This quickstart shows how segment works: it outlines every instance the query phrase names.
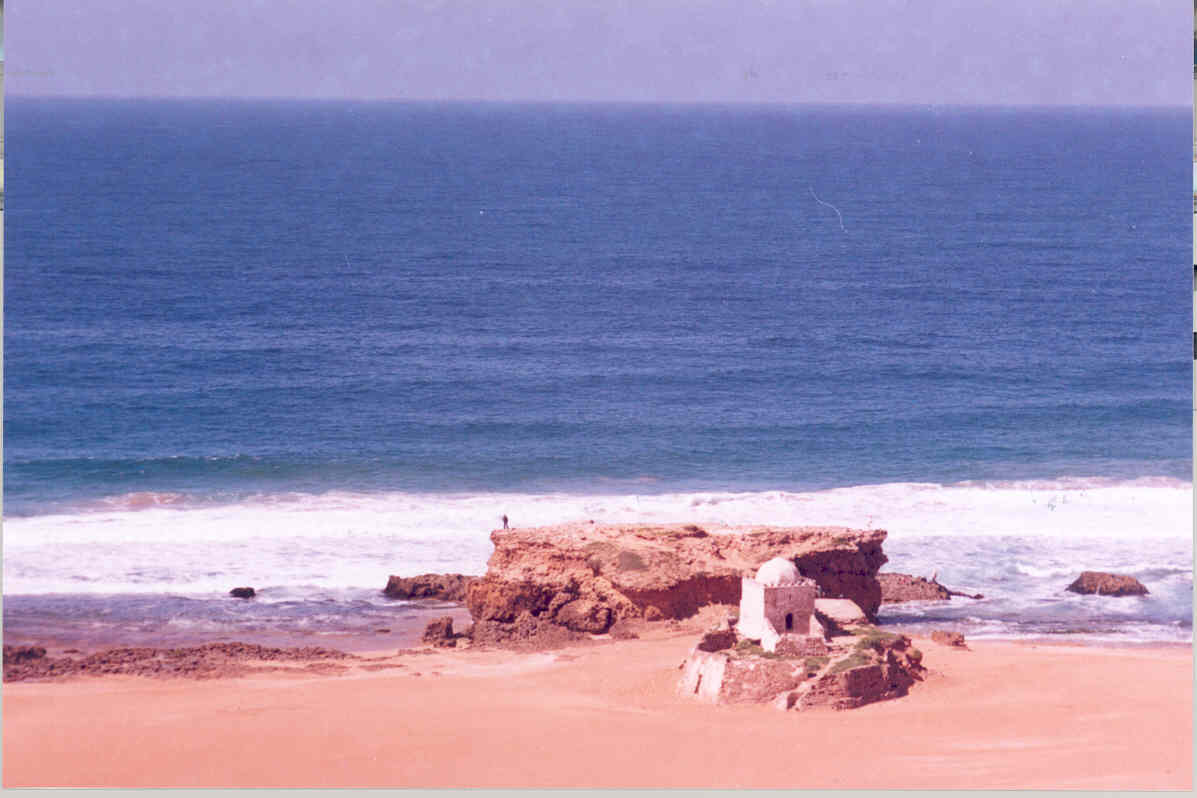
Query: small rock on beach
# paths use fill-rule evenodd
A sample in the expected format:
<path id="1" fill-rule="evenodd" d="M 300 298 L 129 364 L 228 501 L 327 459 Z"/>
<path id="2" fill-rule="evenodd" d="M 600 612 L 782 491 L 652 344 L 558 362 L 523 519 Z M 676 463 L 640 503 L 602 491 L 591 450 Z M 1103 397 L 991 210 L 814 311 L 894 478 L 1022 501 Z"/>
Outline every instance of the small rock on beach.
<path id="1" fill-rule="evenodd" d="M 958 632 L 942 630 L 934 630 L 931 634 L 931 638 L 933 642 L 946 646 L 962 648 L 967 648 L 964 635 Z"/>

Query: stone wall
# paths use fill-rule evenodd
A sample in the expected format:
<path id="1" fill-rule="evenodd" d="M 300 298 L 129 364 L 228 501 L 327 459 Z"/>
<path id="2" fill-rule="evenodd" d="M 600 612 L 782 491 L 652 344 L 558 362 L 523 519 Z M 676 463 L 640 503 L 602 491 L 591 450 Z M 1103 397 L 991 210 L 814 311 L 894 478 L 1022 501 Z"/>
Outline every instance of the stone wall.
<path id="1" fill-rule="evenodd" d="M 764 589 L 764 613 L 767 620 L 779 634 L 807 635 L 810 629 L 810 617 L 813 612 L 816 588 L 808 585 L 794 585 L 769 588 Z M 792 624 L 787 628 L 786 615 L 792 615 Z"/>

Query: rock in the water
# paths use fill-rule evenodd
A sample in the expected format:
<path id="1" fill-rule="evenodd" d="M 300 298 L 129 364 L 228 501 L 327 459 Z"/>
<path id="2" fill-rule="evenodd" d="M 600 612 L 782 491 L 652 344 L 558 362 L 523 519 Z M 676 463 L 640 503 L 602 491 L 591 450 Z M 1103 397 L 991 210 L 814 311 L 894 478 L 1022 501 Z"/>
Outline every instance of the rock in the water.
<path id="1" fill-rule="evenodd" d="M 1072 583 L 1066 589 L 1072 592 L 1082 594 L 1094 594 L 1108 596 L 1120 596 L 1145 595 L 1149 592 L 1145 586 L 1136 579 L 1130 576 L 1101 572 L 1085 571 Z"/>
<path id="2" fill-rule="evenodd" d="M 741 577 L 755 572 L 761 563 L 779 556 L 796 563 L 801 574 L 816 581 L 824 596 L 852 598 L 870 617 L 880 605 L 881 591 L 875 574 L 886 559 L 880 548 L 887 534 L 882 530 L 856 530 L 840 527 L 752 527 L 716 533 L 689 525 L 647 526 L 580 523 L 549 527 L 495 531 L 490 535 L 495 547 L 486 574 L 468 585 L 465 602 L 474 621 L 513 625 L 523 613 L 578 631 L 603 630 L 619 618 L 685 619 L 707 604 L 739 605 Z"/>
<path id="3" fill-rule="evenodd" d="M 896 573 L 880 573 L 876 576 L 881 586 L 883 603 L 896 603 L 910 601 L 933 600 L 948 600 L 952 597 L 956 596 L 979 600 L 984 596 L 980 594 L 971 594 L 950 589 L 939 583 L 934 577 L 930 580 L 906 574 Z"/>
<path id="4" fill-rule="evenodd" d="M 252 587 L 235 587 L 229 591 L 229 595 L 236 598 L 247 599 L 255 597 L 256 593 L 255 589 Z"/>
<path id="5" fill-rule="evenodd" d="M 932 641 L 942 645 L 962 648 L 966 647 L 964 635 L 958 632 L 943 630 L 934 630 L 931 634 Z"/>
<path id="6" fill-rule="evenodd" d="M 881 586 L 883 603 L 893 603 L 923 600 L 949 600 L 951 594 L 946 588 L 939 584 L 921 577 L 898 573 L 880 573 L 876 576 Z"/>
<path id="7" fill-rule="evenodd" d="M 383 592 L 387 597 L 401 599 L 436 599 L 455 602 L 464 602 L 468 585 L 478 577 L 456 574 L 423 574 L 411 577 L 390 576 Z"/>
<path id="8" fill-rule="evenodd" d="M 451 616 L 443 616 L 428 623 L 423 633 L 422 640 L 433 645 L 443 647 L 453 647 L 456 643 L 455 636 L 453 630 L 453 621 Z"/>

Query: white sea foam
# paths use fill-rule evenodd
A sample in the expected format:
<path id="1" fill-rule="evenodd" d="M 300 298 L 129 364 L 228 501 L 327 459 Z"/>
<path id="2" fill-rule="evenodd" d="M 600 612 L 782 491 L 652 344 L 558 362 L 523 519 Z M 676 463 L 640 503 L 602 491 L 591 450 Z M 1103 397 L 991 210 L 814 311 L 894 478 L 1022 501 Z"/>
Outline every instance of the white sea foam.
<path id="1" fill-rule="evenodd" d="M 483 572 L 491 550 L 488 535 L 506 513 L 514 526 L 534 526 L 577 520 L 604 522 L 693 522 L 714 530 L 724 526 L 825 524 L 889 530 L 888 550 L 905 538 L 999 536 L 1079 541 L 1100 538 L 1128 541 L 1192 537 L 1192 492 L 1189 483 L 1163 478 L 1122 481 L 1068 477 L 1055 480 L 953 484 L 893 483 L 808 492 L 713 492 L 642 494 L 365 494 L 347 493 L 257 495 L 234 504 L 210 505 L 178 497 L 143 494 L 108 499 L 77 513 L 13 518 L 4 522 L 5 593 L 91 592 L 224 591 L 235 584 L 316 586 L 332 588 L 381 586 L 387 575 L 440 571 Z M 1072 562 L 1020 562 L 1026 576 L 1057 576 L 1074 567 Z M 1149 567 L 1177 568 L 1185 563 L 1153 561 Z"/>
<path id="2" fill-rule="evenodd" d="M 1076 570 L 1068 567 L 1037 567 L 1031 564 L 1022 562 L 1016 562 L 1015 567 L 1018 572 L 1025 575 L 1038 578 L 1064 577 Z"/>

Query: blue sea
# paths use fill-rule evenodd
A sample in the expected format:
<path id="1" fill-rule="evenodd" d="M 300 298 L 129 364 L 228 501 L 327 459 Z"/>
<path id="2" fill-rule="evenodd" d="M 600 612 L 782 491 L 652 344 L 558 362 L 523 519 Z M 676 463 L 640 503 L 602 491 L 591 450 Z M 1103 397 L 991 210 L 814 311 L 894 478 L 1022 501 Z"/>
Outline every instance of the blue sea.
<path id="1" fill-rule="evenodd" d="M 206 639 L 337 635 L 384 625 L 411 608 L 378 595 L 389 574 L 484 570 L 501 514 L 520 527 L 563 521 L 830 524 L 888 529 L 886 569 L 930 576 L 986 599 L 885 608 L 882 622 L 908 628 L 955 627 L 970 636 L 1179 643 L 1192 641 L 1192 448 L 1189 247 L 1190 110 L 806 106 L 703 106 L 8 99 L 4 304 L 4 629 L 7 639 Z M 1149 586 L 1147 598 L 1076 597 L 1062 589 L 1083 569 L 1128 572 Z M 240 584 L 260 590 L 253 603 L 226 598 Z"/>

